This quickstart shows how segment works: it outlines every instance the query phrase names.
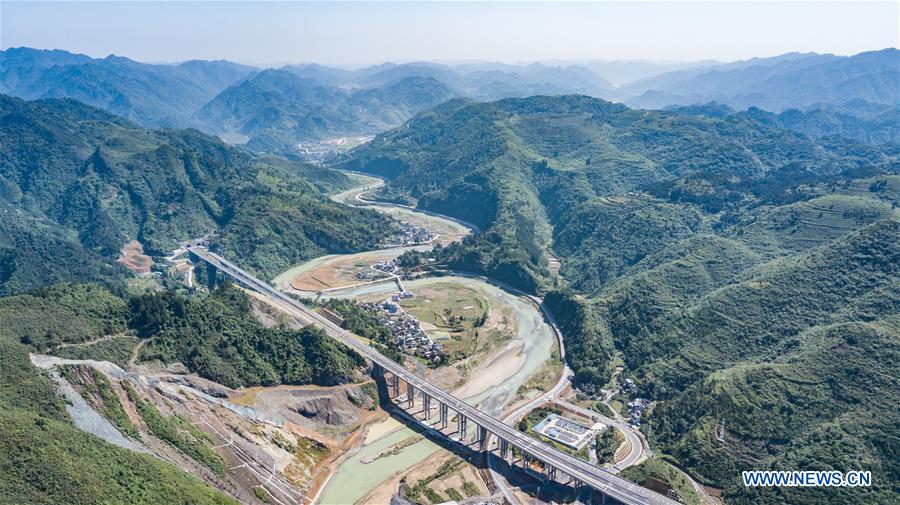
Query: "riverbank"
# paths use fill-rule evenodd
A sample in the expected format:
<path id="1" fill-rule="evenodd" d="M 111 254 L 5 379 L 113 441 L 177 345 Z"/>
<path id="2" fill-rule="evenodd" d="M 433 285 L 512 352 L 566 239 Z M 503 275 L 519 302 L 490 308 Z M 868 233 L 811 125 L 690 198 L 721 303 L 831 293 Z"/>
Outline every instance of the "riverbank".
<path id="1" fill-rule="evenodd" d="M 497 415 L 513 400 L 520 387 L 552 357 L 555 346 L 555 335 L 551 327 L 547 325 L 538 309 L 529 299 L 510 293 L 482 280 L 465 277 L 451 276 L 419 279 L 407 282 L 407 288 L 413 292 L 426 286 L 449 282 L 453 282 L 484 293 L 488 304 L 497 307 L 496 311 L 512 318 L 515 332 L 505 344 L 478 358 L 459 364 L 467 371 L 458 377 L 448 373 L 447 367 L 426 371 L 428 378 L 451 390 L 454 395 L 490 414 Z M 367 472 L 367 479 L 381 478 L 377 486 L 388 485 L 396 480 L 398 472 L 402 473 L 437 452 L 439 447 L 426 439 L 378 460 L 378 465 L 365 465 L 364 460 L 413 435 L 414 431 L 402 426 L 392 431 L 386 426 L 374 425 L 358 453 L 348 458 L 331 479 L 322 494 L 320 502 L 324 504 L 355 503 L 375 489 L 360 485 L 353 477 L 358 471 Z M 331 295 L 341 297 L 378 296 L 390 293 L 396 289 L 389 284 L 348 289 Z M 378 438 L 373 432 L 383 435 Z M 372 495 L 383 496 L 383 492 Z"/>
<path id="2" fill-rule="evenodd" d="M 433 321 L 425 326 L 426 330 L 436 330 L 440 319 L 464 315 L 469 308 L 484 302 L 490 308 L 484 330 L 474 348 L 481 350 L 451 366 L 432 369 L 420 368 L 420 372 L 455 395 L 493 415 L 499 415 L 513 402 L 519 390 L 556 353 L 557 336 L 534 299 L 477 276 L 449 275 L 404 281 L 407 291 L 429 293 L 446 288 L 448 283 L 460 287 L 458 295 L 476 293 L 472 301 L 454 300 L 450 314 L 443 314 L 443 307 L 437 310 Z M 364 440 L 346 452 L 318 496 L 318 502 L 324 504 L 364 503 L 371 499 L 384 499 L 396 492 L 399 479 L 427 460 L 434 461 L 438 454 L 450 455 L 428 440 L 415 439 L 415 432 L 392 418 L 368 424 Z M 430 250 L 433 245 L 383 249 L 350 255 L 331 255 L 314 259 L 292 268 L 272 280 L 278 288 L 307 297 L 328 297 L 378 300 L 397 292 L 397 286 L 389 279 L 383 282 L 360 282 L 355 273 L 377 262 L 392 259 L 411 249 Z M 436 243 L 449 243 L 472 233 L 473 229 L 458 221 L 406 207 L 366 200 L 360 196 L 384 183 L 379 179 L 359 174 L 349 174 L 360 185 L 332 196 L 337 202 L 369 207 L 417 226 L 424 226 L 437 235 Z M 418 309 L 426 316 L 426 296 Z M 460 314 L 454 314 L 453 307 L 458 307 Z M 485 344 L 490 337 L 495 345 Z M 488 489 L 479 483 L 479 488 Z"/>

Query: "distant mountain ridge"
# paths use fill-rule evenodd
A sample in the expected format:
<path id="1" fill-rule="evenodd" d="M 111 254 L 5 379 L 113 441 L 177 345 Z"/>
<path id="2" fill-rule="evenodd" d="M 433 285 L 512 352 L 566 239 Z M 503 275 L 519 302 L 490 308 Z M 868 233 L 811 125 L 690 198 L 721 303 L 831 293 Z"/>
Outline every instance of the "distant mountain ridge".
<path id="1" fill-rule="evenodd" d="M 754 180 L 789 164 L 808 165 L 820 176 L 832 175 L 860 163 L 884 163 L 891 155 L 849 142 L 821 143 L 739 114 L 718 121 L 672 113 L 628 109 L 624 105 L 578 96 L 508 99 L 487 103 L 476 103 L 460 100 L 446 103 L 413 119 L 402 128 L 388 132 L 354 151 L 344 168 L 376 173 L 392 179 L 382 197 L 407 202 L 474 222 L 507 246 L 478 258 L 480 269 L 527 289 L 536 289 L 546 265 L 538 251 L 549 238 L 546 233 L 548 218 L 556 235 L 565 234 L 569 224 L 572 236 L 582 236 L 581 223 L 607 207 L 591 208 L 576 203 L 620 192 L 632 191 L 700 172 L 716 178 Z M 606 246 L 602 240 L 587 247 L 572 246 L 580 261 L 562 264 L 565 275 L 588 278 L 596 270 L 598 280 L 620 268 L 594 256 Z M 549 199 L 542 205 L 534 200 L 539 197 Z M 852 157 L 842 151 L 857 149 Z M 524 261 L 510 261 L 519 254 Z"/>
<path id="2" fill-rule="evenodd" d="M 319 83 L 348 88 L 381 86 L 412 76 L 433 78 L 447 86 L 459 95 L 481 100 L 491 100 L 509 97 L 522 97 L 540 94 L 547 95 L 579 93 L 594 96 L 615 95 L 615 87 L 608 81 L 584 65 L 548 65 L 541 63 L 522 65 L 483 62 L 448 65 L 425 62 L 414 62 L 402 64 L 387 63 L 351 71 L 326 67 L 314 64 L 298 65 L 289 65 L 281 68 L 299 76 L 315 80 Z"/>
<path id="3" fill-rule="evenodd" d="M 247 137 L 249 146 L 257 150 L 288 150 L 302 141 L 310 141 L 346 135 L 374 134 L 400 124 L 419 112 L 447 100 L 453 96 L 451 89 L 432 77 L 408 76 L 379 87 L 352 89 L 326 86 L 313 79 L 300 77 L 286 70 L 269 69 L 225 90 L 201 108 L 193 118 L 207 129 L 219 133 L 239 133 Z"/>
<path id="4" fill-rule="evenodd" d="M 817 103 L 841 104 L 858 98 L 876 104 L 896 106 L 900 103 L 900 52 L 895 47 L 844 57 L 829 55 L 793 53 L 773 58 L 755 59 L 712 67 L 704 71 L 692 70 L 661 75 L 625 86 L 621 90 L 636 96 L 625 101 L 628 106 L 644 108 L 662 108 L 669 105 L 686 105 L 716 101 L 741 110 L 753 106 L 776 113 L 787 108 L 805 108 Z"/>
<path id="5" fill-rule="evenodd" d="M 900 145 L 900 107 L 873 104 L 860 100 L 856 100 L 839 105 L 819 104 L 807 110 L 787 109 L 778 114 L 751 107 L 743 112 L 738 112 L 726 105 L 714 102 L 684 106 L 669 106 L 665 110 L 685 115 L 694 115 L 722 119 L 733 115 L 747 118 L 763 123 L 799 132 L 814 138 L 835 136 L 875 145 L 891 143 Z"/>
<path id="6" fill-rule="evenodd" d="M 116 56 L 98 59 L 57 50 L 45 51 L 26 48 L 13 48 L 0 52 L 0 92 L 28 99 L 53 98 L 72 98 L 150 127 L 188 126 L 193 112 L 228 86 L 256 71 L 251 67 L 223 61 L 191 61 L 175 65 L 151 65 Z"/>
<path id="7" fill-rule="evenodd" d="M 900 52 L 892 48 L 846 56 L 800 52 L 728 63 L 706 61 L 671 65 L 642 62 L 605 62 L 508 64 L 488 62 L 445 64 L 428 62 L 386 63 L 352 70 L 313 64 L 287 65 L 277 69 L 261 69 L 224 61 L 189 61 L 172 65 L 145 64 L 115 55 L 100 59 L 58 50 L 16 48 L 0 51 L 0 92 L 28 99 L 68 97 L 109 111 L 147 127 L 196 127 L 257 151 L 302 154 L 297 143 L 314 143 L 344 136 L 371 135 L 399 125 L 421 111 L 458 96 L 486 102 L 510 97 L 549 96 L 578 94 L 622 102 L 632 107 L 659 108 L 719 102 L 739 111 L 753 107 L 778 114 L 788 109 L 829 111 L 781 124 L 811 135 L 842 135 L 869 142 L 896 141 L 896 129 L 890 128 L 891 114 L 877 119 L 857 108 L 844 108 L 846 103 L 863 102 L 879 107 L 897 107 L 900 102 Z M 643 78 L 615 86 L 604 75 Z"/>

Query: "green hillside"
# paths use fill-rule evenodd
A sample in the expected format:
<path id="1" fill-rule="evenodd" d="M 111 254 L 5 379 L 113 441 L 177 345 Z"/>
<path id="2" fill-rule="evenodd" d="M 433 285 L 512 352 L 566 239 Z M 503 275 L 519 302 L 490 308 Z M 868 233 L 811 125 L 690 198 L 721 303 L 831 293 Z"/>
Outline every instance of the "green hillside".
<path id="1" fill-rule="evenodd" d="M 451 101 L 353 151 L 342 166 L 386 176 L 390 181 L 380 197 L 407 202 L 479 224 L 484 232 L 433 253 L 439 266 L 478 272 L 541 293 L 562 330 L 576 384 L 587 393 L 608 385 L 615 355 L 624 360 L 623 377 L 636 379 L 640 395 L 658 402 L 644 420 L 653 445 L 705 482 L 725 489 L 727 503 L 886 503 L 896 494 L 896 415 L 898 320 L 900 312 L 900 179 L 896 145 L 874 147 L 832 137 L 815 140 L 739 114 L 718 118 L 636 110 L 584 97 L 537 97 L 482 104 Z M 871 469 L 882 484 L 860 494 L 835 490 L 750 493 L 738 481 L 740 469 Z M 560 279 L 550 279 L 545 268 L 548 248 L 561 260 Z M 725 419 L 723 443 L 715 434 Z"/>
<path id="2" fill-rule="evenodd" d="M 632 110 L 623 106 L 582 96 L 506 99 L 493 103 L 448 102 L 414 118 L 406 126 L 384 134 L 352 152 L 342 167 L 379 174 L 391 179 L 381 198 L 410 203 L 475 223 L 486 231 L 448 261 L 455 267 L 484 272 L 528 290 L 542 290 L 546 285 L 545 247 L 552 241 L 563 262 L 563 271 L 577 287 L 592 291 L 618 276 L 645 257 L 684 237 L 741 219 L 759 205 L 809 198 L 791 185 L 839 179 L 841 174 L 863 166 L 884 167 L 895 161 L 895 152 L 857 144 L 821 143 L 740 116 L 723 120 L 655 111 Z M 860 218 L 867 223 L 885 214 Z"/>
<path id="3" fill-rule="evenodd" d="M 564 262 L 561 274 L 583 290 L 593 291 L 621 275 L 648 255 L 652 254 L 679 240 L 702 230 L 704 217 L 695 208 L 659 201 L 626 198 L 622 199 L 605 198 L 588 201 L 569 212 L 554 227 L 554 252 L 568 260 Z"/>
<path id="4" fill-rule="evenodd" d="M 257 321 L 245 295 L 230 287 L 189 297 L 171 292 L 125 295 L 121 284 L 129 273 L 115 262 L 124 243 L 139 239 L 147 253 L 161 257 L 177 246 L 177 241 L 212 233 L 213 246 L 265 277 L 307 258 L 331 252 L 352 252 L 376 246 L 393 230 L 394 222 L 379 213 L 338 205 L 324 194 L 349 187 L 349 179 L 338 172 L 275 157 L 254 157 L 194 130 L 147 130 L 99 110 L 68 100 L 24 101 L 0 95 L 0 296 L 0 332 L 2 424 L 0 498 L 1 503 L 91 504 L 96 503 L 235 503 L 225 496 L 162 460 L 115 447 L 73 427 L 52 383 L 28 362 L 28 351 L 122 362 L 130 357 L 140 339 L 147 339 L 139 360 L 183 363 L 194 373 L 233 387 L 282 384 L 336 384 L 357 375 L 360 359 L 315 328 L 265 327 Z M 99 281 L 104 284 L 56 284 L 62 281 Z M 99 342 L 88 346 L 65 345 Z"/>
<path id="5" fill-rule="evenodd" d="M 0 187 L 0 202 L 5 210 L 0 218 L 0 251 L 4 260 L 0 272 L 0 293 L 27 288 L 56 280 L 104 280 L 117 275 L 115 270 L 102 264 L 116 258 L 123 244 L 136 238 L 150 255 L 162 255 L 173 249 L 178 241 L 215 232 L 227 255 L 264 275 L 271 275 L 303 259 L 329 252 L 351 252 L 376 246 L 392 228 L 392 222 L 378 213 L 338 205 L 324 197 L 320 191 L 344 188 L 350 183 L 345 176 L 316 167 L 276 158 L 254 158 L 194 130 L 146 130 L 98 110 L 66 99 L 31 102 L 0 96 Z"/>
<path id="6" fill-rule="evenodd" d="M 30 289 L 42 284 L 66 281 L 95 281 L 111 283 L 127 275 L 127 271 L 104 256 L 83 246 L 74 232 L 46 220 L 36 218 L 17 209 L 0 210 L 0 294 L 12 293 Z"/>
<path id="7" fill-rule="evenodd" d="M 800 132 L 815 138 L 834 135 L 877 145 L 890 142 L 895 143 L 900 142 L 900 131 L 896 126 L 900 120 L 900 108 L 893 106 L 872 104 L 860 99 L 856 99 L 840 106 L 830 106 L 802 112 L 796 109 L 788 109 L 776 115 L 754 107 L 750 108 L 744 113 L 761 122 L 767 122 L 785 128 Z"/>
<path id="8" fill-rule="evenodd" d="M 0 297 L 0 450 L 0 503 L 68 504 L 85 505 L 98 503 L 159 504 L 230 504 L 238 503 L 159 458 L 119 448 L 74 427 L 51 379 L 29 362 L 28 351 L 67 356 L 74 349 L 85 359 L 110 359 L 110 352 L 129 358 L 142 338 L 146 340 L 138 361 L 181 362 L 193 373 L 232 387 L 283 384 L 331 384 L 348 381 L 357 374 L 363 360 L 316 328 L 266 327 L 256 319 L 247 295 L 228 284 L 207 295 L 182 296 L 169 291 L 136 295 L 117 294 L 100 286 L 88 284 L 57 284 L 22 294 Z M 128 347 L 118 350 L 104 347 L 109 342 L 124 342 Z M 60 347 L 60 345 L 100 342 L 89 346 Z M 192 458 L 200 457 L 183 448 Z"/>
<path id="9" fill-rule="evenodd" d="M 754 213 L 754 220 L 732 230 L 729 234 L 735 236 L 754 250 L 763 253 L 798 252 L 833 240 L 874 221 L 900 215 L 894 204 L 890 202 L 872 198 L 872 195 L 856 196 L 833 194 L 827 194 L 793 204 L 761 209 Z"/>
<path id="10" fill-rule="evenodd" d="M 163 503 L 204 504 L 237 504 L 233 500 L 170 464 L 150 455 L 139 454 L 112 445 L 92 435 L 80 431 L 73 426 L 51 380 L 29 362 L 26 346 L 0 337 L 0 430 L 4 434 L 0 439 L 0 503 L 11 503 L 84 505 L 102 503 L 158 504 Z"/>
<path id="11" fill-rule="evenodd" d="M 431 77 L 411 76 L 376 87 L 350 90 L 331 86 L 312 79 L 303 78 L 288 70 L 267 69 L 228 88 L 197 110 L 195 117 L 210 131 L 241 134 L 248 139 L 248 146 L 255 150 L 264 151 L 294 150 L 298 142 L 310 142 L 347 135 L 356 135 L 379 132 L 400 124 L 417 112 L 435 105 L 453 96 L 451 90 L 441 82 Z"/>
<path id="12" fill-rule="evenodd" d="M 206 298 L 184 298 L 168 293 L 144 296 L 131 301 L 132 325 L 140 335 L 152 338 L 141 354 L 141 360 L 159 360 L 165 363 L 181 362 L 201 376 L 230 387 L 287 384 L 310 384 L 329 385 L 348 382 L 358 367 L 364 364 L 361 358 L 316 327 L 310 326 L 295 330 L 284 327 L 265 327 L 256 319 L 246 294 L 234 287 L 222 287 Z"/>
<path id="13" fill-rule="evenodd" d="M 105 288 L 89 284 L 59 284 L 20 294 L 0 298 L 0 341 L 26 345 L 31 351 L 55 353 L 61 344 L 75 344 L 93 341 L 112 335 L 136 336 L 147 341 L 138 357 L 139 361 L 157 361 L 167 364 L 180 362 L 199 375 L 230 387 L 284 384 L 334 384 L 348 381 L 362 363 L 360 358 L 316 328 L 308 327 L 297 330 L 279 326 L 266 327 L 257 320 L 246 294 L 227 284 L 206 295 L 186 296 L 169 291 L 136 295 L 116 294 Z"/>
<path id="14" fill-rule="evenodd" d="M 734 278 L 725 286 L 712 290 L 692 303 L 684 304 L 661 325 L 640 333 L 641 337 L 636 339 L 634 328 L 620 328 L 616 323 L 621 315 L 611 308 L 611 329 L 626 357 L 635 370 L 651 376 L 658 396 L 665 397 L 682 388 L 704 374 L 734 364 L 751 360 L 767 362 L 783 355 L 798 345 L 797 335 L 811 327 L 850 321 L 866 321 L 900 312 L 900 267 L 900 220 L 883 220 L 844 238 L 812 250 L 806 254 L 777 259 L 748 270 Z M 652 298 L 618 305 L 629 312 L 642 303 L 654 304 Z M 669 283 L 673 278 L 657 278 L 657 282 Z M 624 321 L 635 322 L 634 318 L 626 317 Z"/>
<path id="15" fill-rule="evenodd" d="M 899 383 L 894 365 L 899 358 L 900 318 L 895 314 L 886 318 L 819 326 L 798 334 L 798 346 L 772 362 L 732 366 L 711 375 L 660 407 L 653 417 L 657 442 L 704 478 L 726 488 L 728 503 L 835 503 L 858 504 L 892 503 L 896 496 L 897 469 L 895 463 L 899 440 L 895 429 L 900 419 L 895 408 Z M 809 469 L 845 471 L 863 469 L 873 472 L 874 486 L 870 489 L 745 490 L 738 480 L 740 471 L 747 469 Z M 716 436 L 716 425 L 725 427 L 721 443 Z"/>

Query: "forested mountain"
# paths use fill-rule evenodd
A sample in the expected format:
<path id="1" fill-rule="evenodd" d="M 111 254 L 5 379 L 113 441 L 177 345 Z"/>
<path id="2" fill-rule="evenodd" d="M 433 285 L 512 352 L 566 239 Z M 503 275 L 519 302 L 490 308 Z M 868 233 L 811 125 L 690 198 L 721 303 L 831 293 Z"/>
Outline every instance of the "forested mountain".
<path id="1" fill-rule="evenodd" d="M 632 220 L 636 211 L 647 226 L 632 225 L 642 233 L 655 233 L 647 227 L 666 227 L 671 238 L 696 231 L 705 221 L 690 207 L 666 209 L 676 204 L 639 195 L 621 196 L 626 192 L 658 190 L 657 183 L 683 178 L 692 187 L 678 189 L 683 200 L 692 192 L 702 193 L 691 197 L 708 198 L 707 206 L 744 205 L 757 198 L 751 191 L 771 191 L 768 187 L 757 188 L 765 176 L 793 166 L 797 172 L 810 171 L 813 177 L 831 176 L 867 164 L 885 165 L 894 160 L 892 153 L 852 143 L 816 143 L 804 137 L 742 117 L 719 120 L 654 111 L 635 110 L 588 97 L 570 96 L 503 100 L 491 103 L 449 102 L 356 150 L 344 166 L 393 178 L 382 197 L 417 201 L 420 207 L 455 215 L 489 230 L 479 238 L 503 242 L 506 248 L 478 247 L 484 255 L 476 259 L 485 271 L 513 268 L 504 279 L 534 290 L 544 276 L 543 250 L 553 226 L 554 248 L 571 258 L 564 270 L 600 269 L 593 279 L 615 278 L 621 269 L 594 264 L 590 251 L 597 251 L 590 234 L 619 231 L 591 224 L 613 219 Z M 708 179 L 735 180 L 735 191 L 718 196 Z M 646 250 L 628 261 L 632 265 L 659 246 L 641 240 Z M 703 174 L 704 182 L 696 182 L 689 174 Z"/>
<path id="2" fill-rule="evenodd" d="M 889 143 L 900 144 L 900 107 L 882 106 L 878 112 L 863 113 L 854 107 L 835 107 L 817 108 L 803 112 L 795 109 L 788 109 L 776 115 L 754 107 L 749 108 L 744 114 L 759 122 L 763 122 L 800 132 L 815 138 L 826 137 L 831 135 L 873 144 L 882 144 Z"/>
<path id="3" fill-rule="evenodd" d="M 834 136 L 876 145 L 889 143 L 900 144 L 900 107 L 872 104 L 858 99 L 841 105 L 821 104 L 804 111 L 796 109 L 787 109 L 778 114 L 765 111 L 756 107 L 751 107 L 739 113 L 727 105 L 712 102 L 687 106 L 670 106 L 664 110 L 686 115 L 694 115 L 722 119 L 732 115 L 743 116 L 765 124 L 799 132 L 814 138 L 820 138 Z"/>
<path id="4" fill-rule="evenodd" d="M 24 101 L 0 95 L 0 203 L 4 207 L 0 218 L 2 293 L 60 280 L 107 279 L 117 269 L 103 266 L 116 258 L 125 242 L 138 239 L 149 254 L 160 255 L 173 249 L 177 241 L 215 232 L 226 253 L 263 274 L 271 274 L 300 260 L 331 251 L 351 251 L 376 246 L 393 225 L 380 214 L 339 205 L 322 196 L 320 189 L 337 189 L 348 183 L 346 178 L 313 166 L 272 158 L 254 158 L 196 130 L 147 130 L 95 108 L 69 100 Z"/>
<path id="5" fill-rule="evenodd" d="M 196 127 L 213 134 L 225 134 L 229 141 L 245 143 L 257 151 L 281 151 L 293 149 L 299 143 L 343 136 L 377 133 L 399 125 L 411 116 L 457 95 L 482 99 L 549 94 L 581 93 L 600 96 L 617 96 L 611 84 L 584 66 L 511 65 L 491 63 L 450 66 L 431 63 L 383 64 L 348 71 L 309 63 L 262 70 L 226 61 L 189 61 L 173 65 L 147 64 L 114 55 L 99 59 L 60 50 L 39 50 L 22 47 L 0 51 L 0 93 L 28 99 L 71 98 L 132 120 L 145 127 Z"/>
<path id="6" fill-rule="evenodd" d="M 116 56 L 96 59 L 59 50 L 48 51 L 25 48 L 12 48 L 0 52 L 0 93 L 31 99 L 48 98 L 72 98 L 150 127 L 189 125 L 191 114 L 225 88 L 255 72 L 253 68 L 225 61 L 191 61 L 176 65 L 151 65 Z"/>
<path id="7" fill-rule="evenodd" d="M 485 230 L 463 244 L 440 249 L 433 255 L 446 267 L 483 273 L 528 290 L 542 292 L 565 335 L 576 382 L 587 391 L 604 386 L 612 374 L 613 355 L 620 353 L 641 394 L 659 402 L 650 416 L 653 442 L 709 483 L 725 488 L 729 503 L 819 503 L 824 498 L 874 504 L 891 495 L 896 438 L 883 439 L 898 420 L 892 409 L 898 387 L 888 370 L 898 346 L 900 210 L 900 151 L 893 143 L 876 147 L 833 136 L 816 138 L 783 129 L 779 122 L 709 106 L 704 114 L 634 110 L 585 96 L 506 99 L 494 103 L 450 102 L 425 113 L 352 152 L 343 166 L 389 177 L 381 198 L 403 201 L 473 222 Z M 743 468 L 871 468 L 884 484 L 852 496 L 835 491 L 748 494 L 738 479 Z M 561 281 L 550 277 L 545 257 L 548 246 L 562 262 Z M 869 384 L 878 399 L 855 388 Z"/>
<path id="8" fill-rule="evenodd" d="M 893 107 L 900 101 L 900 52 L 895 47 L 846 57 L 815 54 L 789 54 L 774 58 L 757 59 L 713 67 L 704 72 L 693 69 L 658 76 L 624 86 L 621 91 L 637 96 L 624 101 L 630 106 L 645 108 L 660 108 L 670 105 L 686 105 L 716 101 L 741 110 L 754 106 L 772 112 L 779 112 L 787 108 L 805 108 L 818 103 L 842 104 L 855 99 Z"/>
<path id="9" fill-rule="evenodd" d="M 387 84 L 411 77 L 431 78 L 457 90 L 461 84 L 460 76 L 453 68 L 447 65 L 427 62 L 414 62 L 402 64 L 385 63 L 359 69 L 347 75 L 349 79 L 340 83 L 346 87 L 372 87 L 383 86 Z"/>
<path id="10" fill-rule="evenodd" d="M 897 400 L 898 382 L 892 366 L 900 356 L 900 247 L 900 223 L 896 218 L 883 220 L 799 255 L 765 263 L 735 276 L 723 286 L 699 297 L 661 296 L 666 285 L 685 278 L 672 276 L 685 269 L 674 264 L 636 281 L 635 292 L 622 285 L 614 296 L 628 297 L 611 303 L 609 320 L 614 337 L 649 394 L 662 401 L 652 418 L 656 441 L 705 479 L 726 487 L 730 503 L 885 503 L 891 501 L 897 438 L 894 429 L 900 418 L 891 404 Z M 884 483 L 858 493 L 833 490 L 755 490 L 748 494 L 734 478 L 741 470 L 798 468 L 847 470 L 866 467 Z"/>
<path id="11" fill-rule="evenodd" d="M 386 64 L 352 71 L 313 65 L 296 65 L 266 70 L 225 90 L 198 111 L 194 118 L 208 130 L 219 133 L 238 134 L 247 139 L 250 147 L 257 150 L 275 150 L 289 148 L 300 142 L 307 142 L 347 135 L 374 134 L 399 125 L 420 111 L 433 107 L 455 96 L 489 100 L 505 97 L 580 93 L 592 95 L 616 96 L 613 86 L 583 66 L 553 67 L 537 64 L 522 66 L 498 64 L 473 64 L 450 66 L 427 63 L 411 63 L 402 65 Z"/>
<path id="12" fill-rule="evenodd" d="M 287 384 L 313 384 L 327 385 L 347 382 L 363 362 L 361 358 L 317 328 L 311 326 L 297 330 L 282 326 L 265 326 L 255 318 L 248 294 L 230 285 L 222 285 L 206 296 L 187 296 L 170 291 L 152 292 L 135 295 L 118 294 L 97 285 L 64 283 L 40 288 L 29 292 L 0 298 L 0 318 L 9 324 L 0 330 L 0 343 L 14 342 L 26 345 L 32 352 L 53 353 L 67 345 L 84 343 L 109 335 L 131 335 L 147 341 L 135 359 L 139 361 L 159 361 L 166 364 L 179 362 L 199 375 L 229 387 Z"/>
<path id="13" fill-rule="evenodd" d="M 387 63 L 351 70 L 306 63 L 262 70 L 225 61 L 192 61 L 171 65 L 147 64 L 116 56 L 97 59 L 68 52 L 15 48 L 0 52 L 0 93 L 31 99 L 54 97 L 72 98 L 134 121 L 145 127 L 195 127 L 258 151 L 313 157 L 305 150 L 311 145 L 329 150 L 321 141 L 343 137 L 375 134 L 399 125 L 417 113 L 457 96 L 484 101 L 513 97 L 579 94 L 624 102 L 629 105 L 648 108 L 716 102 L 753 114 L 759 119 L 815 137 L 834 135 L 871 143 L 897 141 L 896 104 L 900 98 L 900 52 L 892 48 L 845 57 L 795 53 L 723 64 L 704 62 L 666 66 L 637 62 L 608 62 L 517 65 L 485 62 L 450 65 L 427 62 Z M 613 80 L 650 74 L 647 78 L 614 86 L 607 77 Z M 758 109 L 783 115 L 765 119 Z M 784 115 L 786 108 L 804 112 Z M 677 70 L 656 75 L 669 67 Z"/>
<path id="14" fill-rule="evenodd" d="M 758 57 L 726 63 L 721 63 L 684 68 L 651 76 L 628 83 L 621 87 L 636 96 L 654 90 L 662 90 L 700 75 L 715 71 L 740 71 L 752 67 L 757 67 L 762 69 L 776 65 L 796 61 L 803 61 L 806 66 L 833 60 L 836 56 L 824 54 L 791 52 L 772 57 Z"/>
<path id="15" fill-rule="evenodd" d="M 378 245 L 394 224 L 380 214 L 339 205 L 322 194 L 346 187 L 349 179 L 334 171 L 273 157 L 252 157 L 196 130 L 148 130 L 96 108 L 72 100 L 52 99 L 29 102 L 0 94 L 0 296 L 0 424 L 4 434 L 0 439 L 0 503 L 136 503 L 234 504 L 238 502 L 186 472 L 182 458 L 201 464 L 217 463 L 221 472 L 222 459 L 209 446 L 210 439 L 183 417 L 141 411 L 137 414 L 177 457 L 162 459 L 109 443 L 73 421 L 84 413 L 71 410 L 48 374 L 31 364 L 28 354 L 78 350 L 82 356 L 124 364 L 128 360 L 180 363 L 196 374 L 232 386 L 341 383 L 356 375 L 361 359 L 316 328 L 267 327 L 258 321 L 245 294 L 227 284 L 207 295 L 186 296 L 170 291 L 125 294 L 123 279 L 131 274 L 114 262 L 126 240 L 138 239 L 149 254 L 162 255 L 177 246 L 176 241 L 214 232 L 214 246 L 266 276 L 304 259 L 331 251 L 353 251 Z M 135 430 L 119 402 L 104 396 L 103 405 L 117 405 L 126 425 Z M 93 284 L 68 284 L 61 281 L 102 281 L 108 288 Z M 206 481 L 234 495 L 214 477 Z M 112 423 L 123 421 L 100 409 Z"/>
<path id="16" fill-rule="evenodd" d="M 615 98 L 620 96 L 613 85 L 603 77 L 586 66 L 576 65 L 546 65 L 539 63 L 524 65 L 510 65 L 495 63 L 460 65 L 454 68 L 462 75 L 464 95 L 480 100 L 496 100 L 501 98 L 540 95 L 581 94 L 605 98 Z"/>
<path id="17" fill-rule="evenodd" d="M 376 133 L 400 124 L 417 112 L 441 103 L 452 96 L 450 89 L 431 77 L 410 76 L 377 87 L 350 90 L 322 85 L 312 79 L 302 78 L 289 71 L 270 69 L 227 89 L 201 108 L 196 114 L 195 118 L 209 130 L 224 133 L 238 133 L 247 137 L 251 148 L 265 150 L 289 148 L 302 141 L 313 141 L 338 136 Z"/>

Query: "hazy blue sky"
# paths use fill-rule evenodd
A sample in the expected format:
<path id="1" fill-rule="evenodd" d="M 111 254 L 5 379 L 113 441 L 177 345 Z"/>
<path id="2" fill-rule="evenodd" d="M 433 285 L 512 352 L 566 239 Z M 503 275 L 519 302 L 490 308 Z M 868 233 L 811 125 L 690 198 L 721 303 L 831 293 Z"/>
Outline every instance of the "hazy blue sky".
<path id="1" fill-rule="evenodd" d="M 523 61 L 557 59 L 733 60 L 796 51 L 810 51 L 848 54 L 898 45 L 899 2 L 699 3 L 670 2 L 658 3 L 502 3 L 258 2 L 17 2 L 4 0 L 0 2 L 0 44 L 4 48 L 22 46 L 64 49 L 99 57 L 112 53 L 152 62 L 192 59 L 225 59 L 254 64 L 309 62 L 346 65 L 392 61 L 429 60 L 435 61 L 470 60 Z"/>

